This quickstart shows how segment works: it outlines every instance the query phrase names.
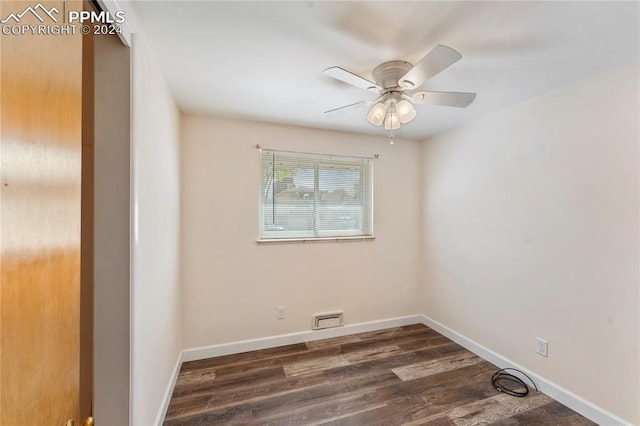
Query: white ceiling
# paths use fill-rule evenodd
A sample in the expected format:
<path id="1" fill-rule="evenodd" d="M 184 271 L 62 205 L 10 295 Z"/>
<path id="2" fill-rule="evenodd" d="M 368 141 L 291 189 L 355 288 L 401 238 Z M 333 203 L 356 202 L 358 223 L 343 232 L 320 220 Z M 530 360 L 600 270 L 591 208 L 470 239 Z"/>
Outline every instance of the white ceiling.
<path id="1" fill-rule="evenodd" d="M 426 90 L 477 92 L 478 96 L 468 109 L 420 105 L 416 119 L 395 132 L 396 136 L 422 139 L 571 83 L 585 79 L 614 67 L 639 61 L 639 2 L 633 2 L 369 2 L 271 2 L 140 1 L 132 3 L 142 29 L 157 59 L 180 109 L 186 112 L 236 117 L 302 126 L 386 135 L 384 129 L 369 124 L 365 118 L 367 107 L 358 108 L 336 115 L 325 115 L 323 111 L 371 98 L 376 95 L 322 75 L 322 71 L 329 66 L 340 66 L 371 80 L 372 68 L 385 61 L 400 59 L 415 63 L 438 44 L 449 45 L 464 55 L 461 60 L 422 86 Z"/>

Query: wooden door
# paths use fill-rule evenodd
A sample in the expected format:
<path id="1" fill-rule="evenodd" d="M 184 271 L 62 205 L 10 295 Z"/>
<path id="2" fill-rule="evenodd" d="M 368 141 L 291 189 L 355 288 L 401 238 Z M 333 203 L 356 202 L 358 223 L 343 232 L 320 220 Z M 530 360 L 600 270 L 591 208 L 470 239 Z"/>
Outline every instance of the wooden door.
<path id="1" fill-rule="evenodd" d="M 0 35 L 0 345 L 0 425 L 63 425 L 72 418 L 78 426 L 80 417 L 80 395 L 91 390 L 80 388 L 81 372 L 80 302 L 81 298 L 81 210 L 83 78 L 82 34 L 59 34 L 7 33 L 4 29 Z M 4 25 L 25 24 L 53 24 L 40 8 L 39 20 L 32 11 L 22 14 L 28 6 L 42 5 L 63 23 L 63 11 L 82 8 L 82 3 L 66 1 L 4 1 L 0 1 L 0 19 L 6 19 L 11 13 L 20 14 Z"/>

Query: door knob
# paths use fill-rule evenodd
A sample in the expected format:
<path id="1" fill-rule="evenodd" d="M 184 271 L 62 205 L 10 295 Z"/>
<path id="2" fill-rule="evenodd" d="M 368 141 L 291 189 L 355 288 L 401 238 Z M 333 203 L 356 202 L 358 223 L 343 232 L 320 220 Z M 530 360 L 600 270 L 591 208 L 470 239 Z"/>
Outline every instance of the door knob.
<path id="1" fill-rule="evenodd" d="M 82 422 L 81 426 L 95 426 L 95 421 L 93 417 L 89 416 Z M 75 423 L 73 419 L 72 419 L 65 421 L 65 426 L 75 426 Z"/>

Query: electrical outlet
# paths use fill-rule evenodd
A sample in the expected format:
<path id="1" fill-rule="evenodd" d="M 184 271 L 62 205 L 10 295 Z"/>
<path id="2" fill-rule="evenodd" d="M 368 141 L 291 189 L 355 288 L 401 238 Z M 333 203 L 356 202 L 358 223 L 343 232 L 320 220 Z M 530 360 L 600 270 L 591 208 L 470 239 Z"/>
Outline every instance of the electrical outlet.
<path id="1" fill-rule="evenodd" d="M 277 319 L 285 319 L 286 307 L 287 306 L 278 306 L 277 309 Z"/>
<path id="2" fill-rule="evenodd" d="M 542 355 L 540 356 L 548 357 L 548 343 L 545 339 L 537 338 L 536 341 L 536 350 L 537 354 Z"/>

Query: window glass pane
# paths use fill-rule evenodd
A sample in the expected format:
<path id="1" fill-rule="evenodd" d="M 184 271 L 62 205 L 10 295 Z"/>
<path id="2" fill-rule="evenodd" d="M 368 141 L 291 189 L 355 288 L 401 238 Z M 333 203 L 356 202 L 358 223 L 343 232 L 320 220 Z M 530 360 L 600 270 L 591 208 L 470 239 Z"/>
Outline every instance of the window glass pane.
<path id="1" fill-rule="evenodd" d="M 296 232 L 300 235 L 312 235 L 314 224 L 314 171 L 312 166 L 297 166 L 289 162 L 276 162 L 275 171 L 274 201 L 271 207 L 273 211 L 271 215 L 275 231 Z"/>
<path id="2" fill-rule="evenodd" d="M 322 234 L 343 235 L 355 235 L 362 234 L 362 208 L 360 188 L 361 182 L 361 168 L 345 167 L 333 167 L 329 165 L 319 165 L 318 175 L 319 191 L 318 214 L 318 232 Z"/>

